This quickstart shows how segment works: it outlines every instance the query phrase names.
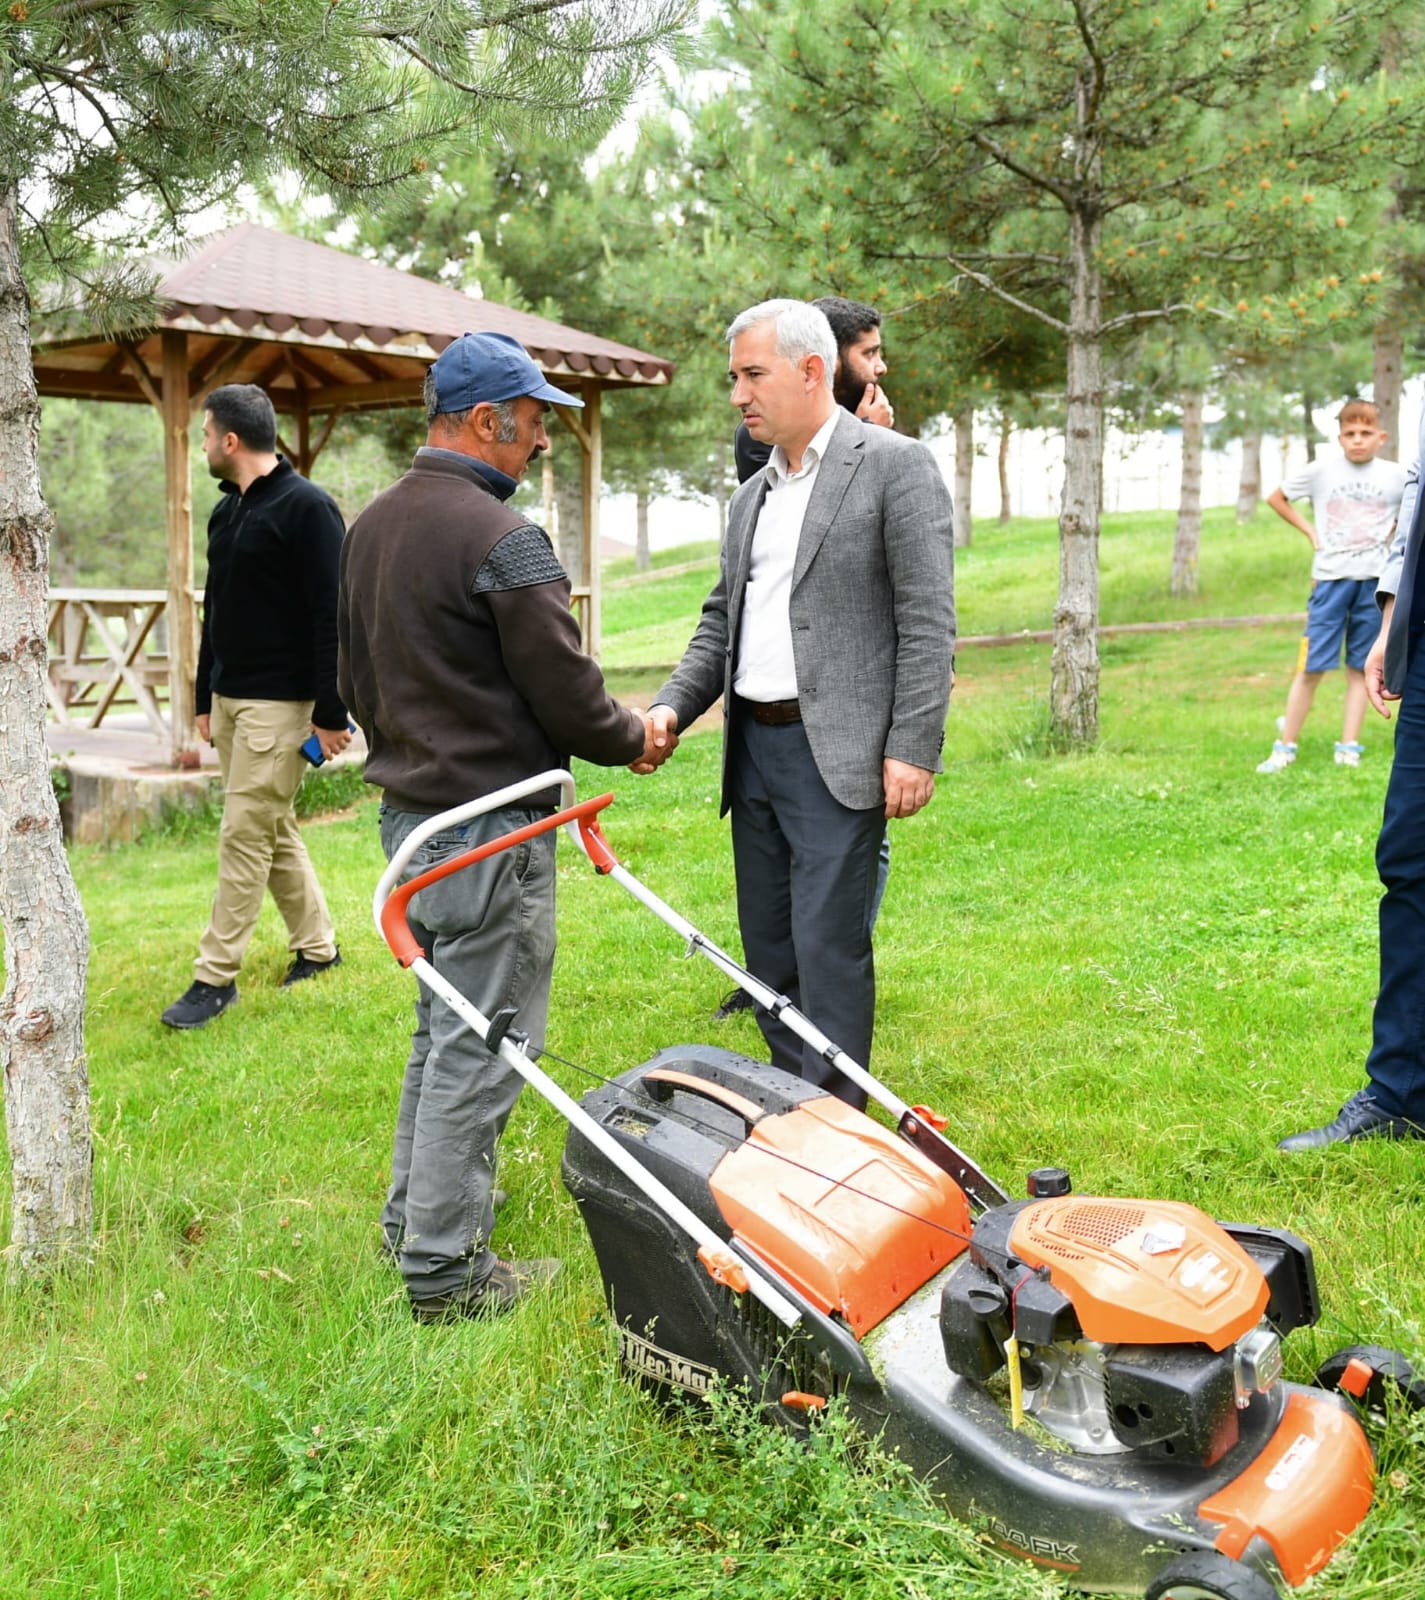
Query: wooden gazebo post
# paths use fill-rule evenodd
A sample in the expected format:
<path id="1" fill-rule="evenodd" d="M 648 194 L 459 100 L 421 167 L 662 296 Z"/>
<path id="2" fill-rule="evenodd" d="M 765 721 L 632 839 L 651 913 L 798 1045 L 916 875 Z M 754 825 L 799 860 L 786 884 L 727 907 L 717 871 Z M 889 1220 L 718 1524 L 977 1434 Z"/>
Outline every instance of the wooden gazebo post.
<path id="1" fill-rule="evenodd" d="M 585 569 L 589 591 L 587 616 L 585 620 L 584 647 L 597 659 L 600 653 L 601 637 L 601 526 L 600 522 L 602 467 L 601 386 L 591 381 L 580 385 L 585 407 L 583 413 L 584 437 L 580 439 L 582 459 L 582 487 L 584 510 Z"/>
<path id="2" fill-rule="evenodd" d="M 167 610 L 172 754 L 176 765 L 185 765 L 197 748 L 193 697 L 198 651 L 197 613 L 193 591 L 192 500 L 190 461 L 191 412 L 186 332 L 166 328 L 162 333 L 162 373 L 161 406 L 164 434 L 168 596 Z"/>

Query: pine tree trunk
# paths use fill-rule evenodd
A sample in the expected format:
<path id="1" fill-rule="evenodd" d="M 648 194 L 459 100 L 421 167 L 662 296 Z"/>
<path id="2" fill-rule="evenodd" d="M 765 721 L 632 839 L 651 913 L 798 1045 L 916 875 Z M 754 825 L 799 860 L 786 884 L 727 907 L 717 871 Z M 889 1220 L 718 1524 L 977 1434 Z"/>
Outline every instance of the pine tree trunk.
<path id="1" fill-rule="evenodd" d="M 1308 462 L 1314 463 L 1316 456 L 1316 429 L 1314 421 L 1314 397 L 1305 392 L 1301 399 L 1304 438 Z"/>
<path id="2" fill-rule="evenodd" d="M 4 930 L 6 979 L 0 1002 L 0 1062 L 4 1070 L 6 1124 L 12 1170 L 11 1266 L 31 1272 L 87 1247 L 92 1231 L 92 1149 L 84 1039 L 84 1004 L 89 944 L 87 925 L 66 857 L 46 746 L 47 541 L 51 520 L 40 490 L 38 462 L 38 402 L 33 378 L 28 297 L 19 261 L 16 194 L 0 190 L 0 393 L 8 401 L 0 413 L 0 919 Z"/>
<path id="3" fill-rule="evenodd" d="M 1403 331 L 1399 321 L 1392 320 L 1376 327 L 1374 339 L 1374 372 L 1373 395 L 1379 414 L 1380 426 L 1389 436 L 1379 455 L 1387 459 L 1399 461 L 1400 406 L 1404 349 Z"/>
<path id="4" fill-rule="evenodd" d="M 998 454 L 998 474 L 1000 501 L 998 520 L 1000 524 L 1008 523 L 1012 516 L 1008 462 L 1009 450 L 1012 433 L 1012 423 L 1007 415 L 1001 415 Z"/>
<path id="5" fill-rule="evenodd" d="M 1202 519 L 1201 501 L 1203 437 L 1203 392 L 1197 388 L 1184 391 L 1182 402 L 1182 454 L 1179 504 L 1173 549 L 1170 592 L 1175 597 L 1186 597 L 1197 593 Z"/>
<path id="6" fill-rule="evenodd" d="M 1100 670 L 1097 643 L 1099 589 L 1098 546 L 1102 485 L 1103 411 L 1102 372 L 1102 289 L 1098 255 L 1102 224 L 1095 218 L 1075 211 L 1070 218 L 1071 246 L 1070 324 L 1068 342 L 1065 480 L 1060 519 L 1060 585 L 1055 613 L 1050 696 L 1050 738 L 1060 748 L 1084 748 L 1096 743 L 1098 732 L 1097 706 Z"/>
<path id="7" fill-rule="evenodd" d="M 1244 432 L 1241 444 L 1241 459 L 1236 509 L 1236 519 L 1239 524 L 1252 521 L 1261 498 L 1263 430 L 1258 426 L 1252 424 Z"/>
<path id="8" fill-rule="evenodd" d="M 726 433 L 720 437 L 715 449 L 715 459 L 716 463 L 714 501 L 716 509 L 719 547 L 726 541 L 730 497 L 729 478 L 729 459 L 731 452 Z"/>
<path id="9" fill-rule="evenodd" d="M 582 482 L 579 467 L 579 457 L 576 446 L 566 449 L 554 475 L 554 500 L 558 530 L 557 548 L 561 564 L 573 585 L 577 587 L 588 582 L 588 576 L 584 571 Z"/>
<path id="10" fill-rule="evenodd" d="M 651 562 L 649 546 L 649 514 L 650 494 L 645 487 L 638 490 L 636 496 L 636 550 L 635 557 L 636 571 L 641 573 L 650 570 Z"/>
<path id="11" fill-rule="evenodd" d="M 953 505 L 953 544 L 956 549 L 968 548 L 972 541 L 972 522 L 971 499 L 974 452 L 974 407 L 967 402 L 957 407 L 953 415 L 955 438 L 955 463 Z"/>

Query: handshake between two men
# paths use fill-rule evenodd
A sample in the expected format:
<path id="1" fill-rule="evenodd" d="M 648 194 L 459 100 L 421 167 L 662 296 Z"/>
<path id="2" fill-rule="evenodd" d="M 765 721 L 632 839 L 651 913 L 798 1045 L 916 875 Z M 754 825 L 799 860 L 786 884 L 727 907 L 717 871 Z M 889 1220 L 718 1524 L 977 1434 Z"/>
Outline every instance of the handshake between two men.
<path id="1" fill-rule="evenodd" d="M 629 770 L 638 775 L 651 774 L 669 758 L 679 743 L 676 715 L 669 706 L 656 705 L 649 711 L 639 711 L 645 730 L 645 747 L 638 759 L 629 764 Z"/>

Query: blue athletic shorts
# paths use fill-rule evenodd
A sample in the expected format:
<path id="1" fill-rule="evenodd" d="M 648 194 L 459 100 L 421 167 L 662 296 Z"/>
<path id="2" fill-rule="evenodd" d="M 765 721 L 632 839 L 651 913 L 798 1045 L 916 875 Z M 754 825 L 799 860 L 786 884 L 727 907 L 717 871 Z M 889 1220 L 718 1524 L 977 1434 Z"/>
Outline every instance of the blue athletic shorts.
<path id="1" fill-rule="evenodd" d="M 1382 615 L 1376 601 L 1376 578 L 1360 580 L 1341 579 L 1317 581 L 1308 599 L 1306 630 L 1301 642 L 1298 671 L 1317 673 L 1335 670 L 1339 665 L 1344 641 L 1346 666 L 1359 670 L 1363 668 L 1367 655 L 1379 632 Z"/>

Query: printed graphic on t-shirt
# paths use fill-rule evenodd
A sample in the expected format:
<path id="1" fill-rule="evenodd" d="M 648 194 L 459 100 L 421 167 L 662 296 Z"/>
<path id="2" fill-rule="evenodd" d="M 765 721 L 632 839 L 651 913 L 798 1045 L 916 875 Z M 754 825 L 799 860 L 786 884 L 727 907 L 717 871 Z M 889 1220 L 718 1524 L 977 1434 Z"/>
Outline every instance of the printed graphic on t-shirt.
<path id="1" fill-rule="evenodd" d="M 1337 549 L 1346 550 L 1369 549 L 1380 545 L 1383 525 L 1393 521 L 1395 508 L 1382 496 L 1378 487 L 1372 484 L 1338 484 L 1334 485 L 1326 503 L 1327 515 L 1324 528 L 1320 530 L 1324 542 Z"/>

